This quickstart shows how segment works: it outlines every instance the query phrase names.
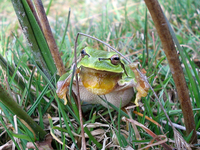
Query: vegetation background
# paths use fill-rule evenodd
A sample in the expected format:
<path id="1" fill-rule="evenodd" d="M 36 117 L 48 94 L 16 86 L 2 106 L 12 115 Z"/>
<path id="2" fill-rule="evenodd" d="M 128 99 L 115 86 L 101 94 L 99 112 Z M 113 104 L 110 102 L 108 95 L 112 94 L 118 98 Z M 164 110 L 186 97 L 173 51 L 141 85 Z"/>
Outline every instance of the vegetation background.
<path id="1" fill-rule="evenodd" d="M 146 74 L 150 83 L 158 95 L 171 120 L 176 124 L 177 129 L 181 134 L 185 140 L 189 142 L 191 136 L 186 136 L 185 131 L 182 127 L 184 126 L 184 122 L 173 79 L 160 41 L 155 29 L 154 24 L 144 2 L 139 0 L 115 1 L 94 1 L 90 0 L 82 1 L 73 1 L 57 0 L 51 2 L 48 0 L 43 2 L 45 9 L 48 13 L 48 18 L 65 67 L 69 70 L 71 65 L 74 60 L 74 43 L 77 32 L 87 33 L 108 43 L 120 51 L 133 62 L 141 62 L 141 68 L 146 69 Z M 42 72 L 35 68 L 35 59 L 23 34 L 12 5 L 10 1 L 0 0 L 0 40 L 1 68 L 0 73 L 1 85 L 12 95 L 14 99 L 45 131 L 49 132 L 51 127 L 52 134 L 54 135 L 71 148 L 80 146 L 80 129 L 77 109 L 73 105 L 65 106 L 56 96 L 55 91 L 55 87 L 57 79 L 55 75 L 46 80 Z M 190 93 L 191 101 L 195 118 L 196 130 L 200 131 L 200 117 L 199 113 L 200 105 L 200 89 L 199 73 L 200 53 L 200 5 L 198 1 L 194 0 L 171 1 L 164 0 L 160 2 L 164 13 L 174 29 L 177 38 L 184 51 L 184 57 L 180 56 L 186 80 Z M 130 126 L 128 131 L 126 128 L 126 123 L 120 121 L 120 113 L 116 113 L 112 110 L 107 110 L 101 106 L 89 107 L 87 106 L 82 108 L 85 122 L 92 127 L 88 127 L 91 134 L 86 140 L 87 146 L 91 148 L 125 147 L 131 146 L 135 149 L 145 146 L 154 139 L 140 128 L 138 130 L 141 140 L 136 139 L 136 129 Z M 172 129 L 167 123 L 166 118 L 154 96 L 150 90 L 148 96 L 142 99 L 143 106 L 136 109 L 137 114 L 133 113 L 130 116 L 153 131 L 156 135 L 160 135 L 164 132 L 169 139 L 167 144 L 174 147 L 174 135 Z M 28 141 L 34 141 L 35 137 L 29 129 L 28 125 L 24 125 L 20 119 L 15 119 L 13 112 L 0 102 L 0 145 L 3 145 L 11 140 L 15 140 L 15 147 L 25 149 L 26 145 Z M 78 49 L 80 53 L 82 47 L 89 46 L 99 49 L 103 49 L 107 50 L 107 47 L 96 41 L 83 37 L 78 40 Z M 66 33 L 65 31 L 68 21 L 69 7 L 71 11 L 69 26 Z M 64 149 L 63 145 L 57 142 L 53 145 L 58 149 Z M 154 122 L 147 120 L 145 116 L 152 118 Z M 16 76 L 22 78 L 22 83 L 17 80 Z M 159 126 L 156 122 L 162 126 L 163 132 Z M 98 141 L 93 140 L 93 135 Z M 51 116 L 47 119 L 47 113 Z M 142 116 L 138 115 L 139 112 L 143 114 Z M 156 148 L 162 147 L 157 144 Z"/>

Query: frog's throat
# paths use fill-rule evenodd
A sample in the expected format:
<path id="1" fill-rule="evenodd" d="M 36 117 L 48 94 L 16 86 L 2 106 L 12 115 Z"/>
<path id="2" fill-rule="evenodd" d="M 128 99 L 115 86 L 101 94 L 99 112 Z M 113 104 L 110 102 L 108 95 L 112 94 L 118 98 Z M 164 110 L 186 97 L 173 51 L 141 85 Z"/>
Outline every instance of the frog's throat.
<path id="1" fill-rule="evenodd" d="M 118 80 L 120 80 L 122 77 L 122 73 L 115 73 L 106 71 L 102 71 L 89 68 L 81 66 L 80 77 L 84 87 L 89 91 L 93 93 L 93 94 L 102 95 L 110 93 L 114 89 L 117 84 Z"/>

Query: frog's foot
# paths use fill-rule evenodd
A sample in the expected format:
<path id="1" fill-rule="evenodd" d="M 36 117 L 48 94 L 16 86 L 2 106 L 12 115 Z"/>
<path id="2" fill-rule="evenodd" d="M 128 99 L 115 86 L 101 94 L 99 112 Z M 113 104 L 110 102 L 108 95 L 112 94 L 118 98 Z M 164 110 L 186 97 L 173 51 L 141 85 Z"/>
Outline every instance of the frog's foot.
<path id="1" fill-rule="evenodd" d="M 146 97 L 148 93 L 149 87 L 148 83 L 142 78 L 140 74 L 137 70 L 138 63 L 134 63 L 129 65 L 133 72 L 134 72 L 136 81 L 137 83 L 136 88 L 137 92 L 135 102 L 136 106 L 140 106 L 139 105 L 138 103 L 141 98 L 142 97 Z"/>
<path id="2" fill-rule="evenodd" d="M 66 93 L 62 95 L 59 95 L 57 94 L 59 98 L 64 100 L 64 105 L 67 105 L 67 101 L 68 102 L 66 97 Z"/>
<path id="3" fill-rule="evenodd" d="M 68 91 L 68 87 L 69 87 L 72 76 L 72 72 L 67 78 L 66 75 L 68 74 L 65 74 L 60 78 L 62 79 L 57 82 L 57 88 L 56 92 L 59 98 L 64 100 L 64 105 L 68 104 L 67 103 L 66 95 Z M 80 71 L 79 67 L 78 69 L 77 67 L 75 74 L 78 74 Z M 61 80 L 63 79 L 64 77 L 64 80 Z"/>
<path id="4" fill-rule="evenodd" d="M 64 81 L 58 81 L 57 84 L 57 88 L 56 92 L 59 98 L 64 100 L 64 105 L 68 104 L 67 103 L 66 94 L 68 90 L 68 84 L 64 83 L 62 82 Z"/>
<path id="5" fill-rule="evenodd" d="M 135 102 L 136 106 L 140 106 L 139 105 L 138 103 L 141 98 L 142 97 L 146 97 L 147 96 L 149 87 L 147 83 L 142 80 L 141 80 L 137 83 L 136 88 L 137 92 Z"/>

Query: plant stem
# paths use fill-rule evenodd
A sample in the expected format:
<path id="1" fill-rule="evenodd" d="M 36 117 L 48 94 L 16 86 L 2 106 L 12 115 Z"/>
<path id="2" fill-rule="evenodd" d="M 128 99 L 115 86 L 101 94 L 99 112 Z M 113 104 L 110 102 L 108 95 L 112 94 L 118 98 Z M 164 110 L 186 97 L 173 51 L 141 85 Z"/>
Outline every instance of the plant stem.
<path id="1" fill-rule="evenodd" d="M 42 29 L 44 35 L 48 44 L 50 50 L 55 63 L 57 69 L 60 76 L 61 76 L 66 73 L 65 68 L 60 55 L 59 52 L 57 45 L 52 33 L 47 17 L 42 3 L 41 0 L 34 0 L 37 11 L 39 16 Z"/>
<path id="2" fill-rule="evenodd" d="M 190 141 L 192 143 L 196 143 L 197 141 L 197 136 L 195 126 L 194 117 L 190 100 L 189 93 L 186 83 L 182 68 L 181 67 L 179 58 L 171 35 L 168 26 L 161 8 L 157 0 L 145 0 L 145 2 L 151 15 L 155 25 L 157 31 L 162 43 L 164 51 L 168 60 L 169 64 L 172 74 L 177 90 L 178 96 L 180 102 L 186 128 L 187 135 L 189 135 L 193 130 L 193 134 L 192 137 Z"/>

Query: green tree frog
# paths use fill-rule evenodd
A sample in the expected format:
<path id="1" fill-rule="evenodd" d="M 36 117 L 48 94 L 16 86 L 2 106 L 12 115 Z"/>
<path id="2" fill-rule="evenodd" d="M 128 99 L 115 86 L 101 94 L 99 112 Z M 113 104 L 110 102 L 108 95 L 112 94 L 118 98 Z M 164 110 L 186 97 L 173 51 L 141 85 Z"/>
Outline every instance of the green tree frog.
<path id="1" fill-rule="evenodd" d="M 101 104 L 107 108 L 107 103 L 101 99 L 104 99 L 111 103 L 119 108 L 121 100 L 121 106 L 124 107 L 130 102 L 134 95 L 134 87 L 137 91 L 135 103 L 138 106 L 138 102 L 141 98 L 146 96 L 149 88 L 147 84 L 142 79 L 136 69 L 138 64 L 125 65 L 120 59 L 119 55 L 115 52 L 109 52 L 101 50 L 95 50 L 89 47 L 85 47 L 81 52 L 81 60 L 78 62 L 76 71 L 79 75 L 79 79 L 78 79 L 80 95 L 81 100 L 94 104 Z M 71 73 L 68 77 L 66 74 L 61 77 L 57 83 L 57 93 L 58 97 L 65 100 L 65 105 L 67 102 L 66 95 L 68 91 L 68 87 L 70 83 L 71 77 Z M 73 92 L 77 95 L 77 89 L 75 79 L 74 80 L 72 88 Z"/>

